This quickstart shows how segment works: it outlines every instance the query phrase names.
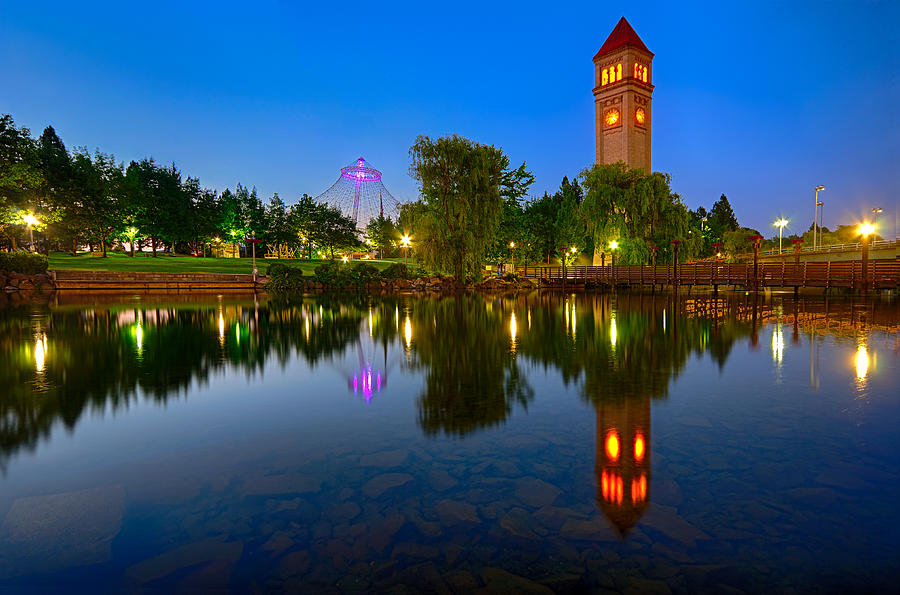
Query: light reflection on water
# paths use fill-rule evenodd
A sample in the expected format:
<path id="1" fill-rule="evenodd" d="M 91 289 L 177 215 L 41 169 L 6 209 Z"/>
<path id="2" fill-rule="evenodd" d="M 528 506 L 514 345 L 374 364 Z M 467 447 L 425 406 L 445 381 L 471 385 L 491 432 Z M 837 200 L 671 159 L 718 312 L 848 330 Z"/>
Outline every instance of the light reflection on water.
<path id="1" fill-rule="evenodd" d="M 333 300 L 314 297 L 292 304 L 223 299 L 185 303 L 133 301 L 88 307 L 59 305 L 0 309 L 0 383 L 9 390 L 0 398 L 0 516 L 0 588 L 86 584 L 186 588 L 222 574 L 233 589 L 287 590 L 300 584 L 385 589 L 402 584 L 424 589 L 464 580 L 472 589 L 500 579 L 484 568 L 500 568 L 562 591 L 613 585 L 625 591 L 655 580 L 678 592 L 727 586 L 755 592 L 828 581 L 854 588 L 876 585 L 898 571 L 893 507 L 900 494 L 896 445 L 899 311 L 891 302 L 649 296 L 620 294 L 440 299 Z M 26 530 L 34 515 L 53 519 L 53 510 L 91 508 L 99 509 L 80 526 L 75 513 L 66 534 L 94 530 L 90 554 L 54 556 L 63 534 Z M 771 336 L 771 356 L 757 348 Z M 697 566 L 729 569 L 697 574 Z"/>

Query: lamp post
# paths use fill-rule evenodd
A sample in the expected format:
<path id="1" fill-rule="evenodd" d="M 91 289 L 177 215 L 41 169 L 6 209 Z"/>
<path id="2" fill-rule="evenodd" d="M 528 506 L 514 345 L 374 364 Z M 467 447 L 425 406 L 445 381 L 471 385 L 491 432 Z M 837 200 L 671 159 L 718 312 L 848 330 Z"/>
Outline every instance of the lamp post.
<path id="1" fill-rule="evenodd" d="M 875 227 L 872 223 L 864 222 L 858 226 L 857 230 L 862 238 L 862 278 L 863 276 L 862 286 L 863 294 L 866 294 L 868 287 L 868 281 L 869 237 L 874 231 Z"/>
<path id="2" fill-rule="evenodd" d="M 677 290 L 678 284 L 678 252 L 680 243 L 683 243 L 679 240 L 672 240 L 671 243 L 673 247 L 673 251 L 674 255 L 673 260 L 674 263 L 673 268 L 674 285 Z"/>
<path id="3" fill-rule="evenodd" d="M 404 249 L 404 266 L 407 266 L 408 260 L 408 252 L 411 245 L 411 236 L 404 234 L 401 238 L 401 245 Z"/>
<path id="4" fill-rule="evenodd" d="M 800 256 L 802 249 L 801 244 L 805 241 L 801 238 L 793 238 L 791 241 L 793 245 L 795 265 L 795 271 L 799 268 Z"/>
<path id="5" fill-rule="evenodd" d="M 515 273 L 515 259 L 514 254 L 515 242 L 511 241 L 509 245 L 510 246 L 512 263 L 513 273 Z"/>
<path id="6" fill-rule="evenodd" d="M 252 256 L 252 272 L 254 283 L 256 280 L 258 275 L 258 271 L 255 258 L 255 245 L 262 241 L 255 238 L 255 233 L 252 231 L 249 237 L 245 238 L 246 243 L 251 244 Z"/>
<path id="7" fill-rule="evenodd" d="M 611 258 L 612 280 L 613 288 L 615 288 L 616 281 L 615 268 L 615 258 L 616 250 L 618 247 L 618 242 L 614 240 L 610 242 L 609 246 L 611 253 Z"/>
<path id="8" fill-rule="evenodd" d="M 750 239 L 754 241 L 754 273 L 753 277 L 754 289 L 758 289 L 759 281 L 758 275 L 759 263 L 759 248 L 761 239 L 764 237 L 760 234 L 750 235 Z"/>
<path id="9" fill-rule="evenodd" d="M 814 188 L 815 192 L 814 209 L 813 232 L 814 232 L 813 241 L 813 249 L 815 250 L 817 245 L 816 236 L 817 231 L 816 218 L 819 213 L 819 207 L 824 205 L 818 201 L 818 192 L 826 190 L 824 185 L 819 185 Z"/>
<path id="10" fill-rule="evenodd" d="M 33 229 L 34 225 L 38 224 L 38 220 L 33 214 L 29 213 L 23 217 L 23 221 L 27 224 L 29 230 L 30 238 L 30 246 L 32 252 L 36 252 L 34 244 Z"/>
<path id="11" fill-rule="evenodd" d="M 126 230 L 130 245 L 130 257 L 133 258 L 135 254 L 135 247 L 134 245 L 136 236 L 138 232 L 138 229 L 132 226 Z"/>
<path id="12" fill-rule="evenodd" d="M 779 256 L 782 251 L 782 242 L 783 228 L 790 222 L 784 218 L 780 218 L 773 223 L 773 225 L 779 228 Z"/>
<path id="13" fill-rule="evenodd" d="M 884 210 L 880 207 L 876 207 L 871 209 L 871 210 L 873 214 L 873 225 L 878 222 L 877 221 L 877 216 Z"/>

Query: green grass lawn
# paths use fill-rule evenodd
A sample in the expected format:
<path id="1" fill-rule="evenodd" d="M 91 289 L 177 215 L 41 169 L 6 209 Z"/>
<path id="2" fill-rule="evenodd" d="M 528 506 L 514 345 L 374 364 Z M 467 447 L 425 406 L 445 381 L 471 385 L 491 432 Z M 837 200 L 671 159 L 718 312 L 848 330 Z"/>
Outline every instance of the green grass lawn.
<path id="1" fill-rule="evenodd" d="M 187 256 L 164 256 L 160 255 L 155 258 L 147 256 L 137 255 L 133 258 L 121 253 L 109 253 L 107 258 L 94 257 L 87 253 L 73 257 L 70 253 L 51 253 L 49 268 L 53 270 L 88 270 L 97 271 L 201 273 L 249 274 L 253 271 L 251 258 L 232 259 L 224 258 L 202 258 Z M 257 258 L 257 265 L 260 274 L 265 274 L 269 263 L 276 262 L 303 269 L 304 274 L 311 274 L 314 268 L 327 261 L 321 260 L 291 259 L 278 260 Z M 382 269 L 395 262 L 403 262 L 402 258 L 394 259 L 355 261 L 351 262 L 365 262 Z"/>

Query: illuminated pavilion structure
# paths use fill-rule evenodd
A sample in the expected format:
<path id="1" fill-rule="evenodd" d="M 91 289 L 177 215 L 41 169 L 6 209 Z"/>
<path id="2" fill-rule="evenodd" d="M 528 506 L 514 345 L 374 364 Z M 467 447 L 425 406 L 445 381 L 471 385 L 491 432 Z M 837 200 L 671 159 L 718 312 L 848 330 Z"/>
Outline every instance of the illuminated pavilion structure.
<path id="1" fill-rule="evenodd" d="M 342 168 L 338 179 L 332 186 L 316 197 L 315 201 L 337 207 L 346 215 L 352 218 L 360 229 L 364 229 L 370 220 L 382 215 L 395 219 L 399 213 L 398 202 L 385 187 L 382 181 L 382 173 L 370 165 L 362 156 L 351 164 Z"/>

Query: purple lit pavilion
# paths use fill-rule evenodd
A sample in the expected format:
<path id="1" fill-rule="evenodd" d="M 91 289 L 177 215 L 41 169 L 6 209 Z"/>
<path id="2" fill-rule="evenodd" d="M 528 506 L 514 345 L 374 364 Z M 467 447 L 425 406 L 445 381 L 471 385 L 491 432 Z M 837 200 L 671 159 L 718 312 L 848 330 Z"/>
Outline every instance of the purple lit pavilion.
<path id="1" fill-rule="evenodd" d="M 395 219 L 399 213 L 398 202 L 382 184 L 382 173 L 370 165 L 363 157 L 359 157 L 355 162 L 341 169 L 340 177 L 332 186 L 316 197 L 315 201 L 338 207 L 345 215 L 349 216 L 357 223 L 357 227 L 364 229 L 370 220 L 381 215 Z"/>

